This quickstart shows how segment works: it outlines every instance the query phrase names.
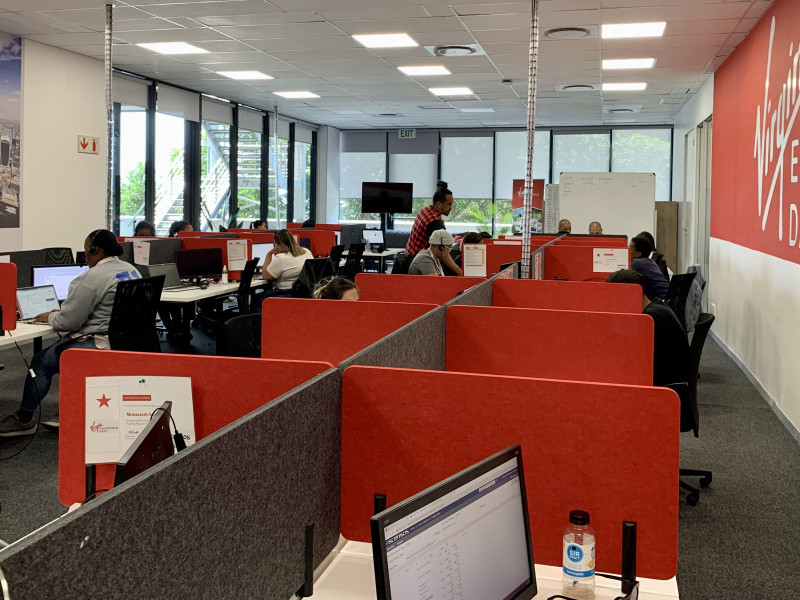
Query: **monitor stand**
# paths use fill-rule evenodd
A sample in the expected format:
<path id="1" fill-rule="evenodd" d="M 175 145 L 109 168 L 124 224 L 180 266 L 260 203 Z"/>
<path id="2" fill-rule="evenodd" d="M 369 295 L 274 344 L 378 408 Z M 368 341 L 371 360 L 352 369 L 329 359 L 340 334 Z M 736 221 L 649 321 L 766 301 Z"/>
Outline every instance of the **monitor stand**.
<path id="1" fill-rule="evenodd" d="M 380 213 L 380 228 L 384 235 L 385 236 L 387 229 L 389 230 L 394 228 L 394 213 Z"/>

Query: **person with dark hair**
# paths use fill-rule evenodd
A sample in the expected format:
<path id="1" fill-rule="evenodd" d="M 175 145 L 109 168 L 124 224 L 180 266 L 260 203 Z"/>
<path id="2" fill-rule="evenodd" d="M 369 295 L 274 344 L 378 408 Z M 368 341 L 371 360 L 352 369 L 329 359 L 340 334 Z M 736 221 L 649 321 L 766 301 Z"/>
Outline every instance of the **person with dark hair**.
<path id="1" fill-rule="evenodd" d="M 316 225 L 315 220 L 311 219 L 307 219 L 302 223 L 301 228 L 306 229 L 311 229 L 315 228 Z"/>
<path id="2" fill-rule="evenodd" d="M 648 298 L 662 300 L 666 297 L 669 287 L 669 279 L 664 275 L 659 267 L 650 257 L 652 251 L 652 247 L 649 241 L 645 237 L 637 236 L 631 239 L 629 246 L 631 253 L 631 269 L 640 274 L 643 279 L 643 284 L 644 290 Z"/>
<path id="3" fill-rule="evenodd" d="M 26 377 L 20 409 L 0 421 L 0 437 L 31 435 L 36 432 L 37 424 L 33 419 L 34 412 L 50 389 L 52 376 L 59 373 L 60 354 L 68 348 L 109 349 L 109 343 L 107 334 L 118 281 L 142 278 L 134 266 L 120 260 L 123 250 L 112 231 L 101 229 L 90 233 L 85 240 L 84 248 L 89 269 L 74 279 L 69 285 L 68 294 L 60 309 L 38 314 L 33 322 L 48 323 L 55 331 L 67 334 L 46 349 L 36 354 L 31 363 L 31 372 Z M 57 417 L 44 423 L 57 428 Z"/>
<path id="4" fill-rule="evenodd" d="M 169 231 L 168 237 L 177 237 L 178 232 L 187 231 L 194 231 L 193 225 L 187 221 L 176 221 L 171 224 Z"/>
<path id="5" fill-rule="evenodd" d="M 134 233 L 134 237 L 155 237 L 155 229 L 153 225 L 149 222 L 143 220 L 136 224 Z"/>
<path id="6" fill-rule="evenodd" d="M 657 250 L 652 234 L 646 231 L 642 231 L 636 237 L 643 237 L 649 241 L 652 248 L 652 251 L 650 257 L 658 266 L 667 279 L 671 277 L 671 273 L 664 259 L 664 255 Z"/>
<path id="7" fill-rule="evenodd" d="M 316 299 L 327 299 L 355 301 L 359 300 L 359 292 L 358 288 L 354 282 L 344 277 L 335 276 L 323 279 L 319 281 L 313 292 L 312 297 Z"/>
<path id="8" fill-rule="evenodd" d="M 267 224 L 265 220 L 260 220 L 260 219 L 252 222 L 250 226 L 251 229 L 258 229 L 262 230 L 267 229 Z"/>
<path id="9" fill-rule="evenodd" d="M 561 219 L 558 224 L 557 234 L 560 235 L 567 234 L 571 234 L 571 222 L 567 219 Z"/>
<path id="10" fill-rule="evenodd" d="M 686 333 L 674 312 L 660 300 L 650 300 L 645 291 L 643 277 L 635 271 L 628 269 L 623 269 L 610 274 L 605 281 L 609 283 L 622 283 L 639 285 L 642 290 L 642 313 L 651 317 L 654 323 L 654 346 L 653 385 L 660 386 L 676 383 L 688 382 L 690 367 L 690 351 Z"/>
<path id="11" fill-rule="evenodd" d="M 447 183 L 439 180 L 431 205 L 427 206 L 420 210 L 416 217 L 410 233 L 405 252 L 409 256 L 414 257 L 428 247 L 428 242 L 435 231 L 446 229 L 442 216 L 450 215 L 454 202 L 453 193 L 448 189 Z M 462 270 L 453 261 L 448 252 L 442 263 L 450 270 L 458 275 L 462 275 Z"/>

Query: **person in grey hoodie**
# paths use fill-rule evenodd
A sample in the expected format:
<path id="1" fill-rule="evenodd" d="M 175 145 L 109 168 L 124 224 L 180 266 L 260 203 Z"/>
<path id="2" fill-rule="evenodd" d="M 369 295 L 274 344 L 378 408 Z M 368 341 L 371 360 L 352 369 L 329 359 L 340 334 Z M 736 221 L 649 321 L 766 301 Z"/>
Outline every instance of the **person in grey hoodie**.
<path id="1" fill-rule="evenodd" d="M 35 410 L 50 389 L 52 377 L 59 372 L 59 361 L 61 353 L 68 348 L 109 349 L 108 328 L 118 282 L 142 277 L 132 264 L 119 260 L 123 250 L 112 231 L 101 229 L 90 232 L 85 241 L 86 261 L 89 269 L 74 279 L 69 286 L 68 294 L 60 309 L 38 315 L 34 322 L 49 323 L 55 331 L 67 333 L 54 344 L 34 356 L 31 365 L 31 372 L 26 377 L 20 409 L 0 421 L 0 438 L 35 434 L 38 425 L 33 418 Z M 56 418 L 49 421 L 51 425 L 57 427 L 58 422 Z"/>

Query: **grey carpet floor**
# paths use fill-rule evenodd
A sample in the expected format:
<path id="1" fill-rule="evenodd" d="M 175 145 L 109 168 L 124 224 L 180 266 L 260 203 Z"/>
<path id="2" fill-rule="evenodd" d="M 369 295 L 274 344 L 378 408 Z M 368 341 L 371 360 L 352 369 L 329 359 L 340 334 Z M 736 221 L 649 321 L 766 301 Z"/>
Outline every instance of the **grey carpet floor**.
<path id="1" fill-rule="evenodd" d="M 800 579 L 795 572 L 800 561 L 800 468 L 800 447 L 733 361 L 709 338 L 704 352 L 698 389 L 701 414 L 700 438 L 683 433 L 681 465 L 685 467 L 710 469 L 714 473 L 711 488 L 703 491 L 699 506 L 689 507 L 682 501 L 679 513 L 679 559 L 678 582 L 682 600 L 768 600 L 800 598 Z M 10 543 L 66 512 L 57 497 L 57 435 L 40 431 L 20 457 L 0 462 L 0 539 Z M 17 407 L 25 367 L 15 349 L 0 352 L 0 364 L 5 363 L 6 371 L 0 371 L 0 414 L 4 415 Z M 213 341 L 195 332 L 194 349 L 201 354 L 213 354 Z M 0 441 L 0 460 L 20 448 L 26 441 Z M 45 418 L 57 410 L 57 385 L 42 407 Z M 31 346 L 22 346 L 29 361 Z M 164 343 L 164 351 L 175 351 Z"/>

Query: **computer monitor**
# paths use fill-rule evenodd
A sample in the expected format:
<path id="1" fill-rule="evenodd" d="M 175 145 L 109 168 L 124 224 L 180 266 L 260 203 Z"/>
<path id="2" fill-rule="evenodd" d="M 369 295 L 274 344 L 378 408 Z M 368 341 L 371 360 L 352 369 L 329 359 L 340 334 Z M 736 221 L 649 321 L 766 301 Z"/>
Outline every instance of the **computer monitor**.
<path id="1" fill-rule="evenodd" d="M 52 284 L 55 288 L 57 297 L 59 301 L 65 300 L 68 294 L 69 284 L 79 275 L 88 270 L 88 266 L 84 265 L 51 265 L 47 266 L 32 266 L 32 281 L 33 287 L 39 287 Z"/>
<path id="2" fill-rule="evenodd" d="M 362 213 L 412 213 L 413 183 L 367 182 L 362 182 Z"/>
<path id="3" fill-rule="evenodd" d="M 38 315 L 53 310 L 58 310 L 60 306 L 57 296 L 56 290 L 53 285 L 44 285 L 46 286 L 22 288 L 17 289 L 16 295 L 18 315 L 20 320 L 27 320 L 32 319 Z"/>
<path id="4" fill-rule="evenodd" d="M 455 598 L 482 600 L 530 600 L 537 592 L 520 446 L 514 445 L 372 517 L 371 534 L 378 600 L 402 600 L 408 598 Z"/>
<path id="5" fill-rule="evenodd" d="M 362 234 L 365 241 L 367 244 L 381 245 L 385 244 L 383 231 L 379 229 L 364 229 Z"/>
<path id="6" fill-rule="evenodd" d="M 152 415 L 150 421 L 123 455 L 117 464 L 114 485 L 117 486 L 174 454 L 174 446 L 169 426 L 172 401 L 167 401 Z"/>
<path id="7" fill-rule="evenodd" d="M 301 237 L 298 241 L 298 244 L 302 247 L 310 250 L 311 245 L 310 243 L 310 239 Z"/>
<path id="8" fill-rule="evenodd" d="M 86 252 L 84 251 L 76 251 L 76 256 L 75 263 L 78 265 L 86 265 Z"/>
<path id="9" fill-rule="evenodd" d="M 354 244 L 362 243 L 364 227 L 364 225 L 342 225 L 340 233 L 340 244 L 347 246 Z"/>
<path id="10" fill-rule="evenodd" d="M 182 279 L 209 277 L 217 277 L 221 275 L 223 265 L 222 252 L 222 248 L 207 248 L 203 249 L 184 249 L 175 251 L 175 260 L 179 274 Z"/>
<path id="11" fill-rule="evenodd" d="M 270 243 L 254 243 L 252 246 L 252 258 L 259 258 L 258 266 L 263 266 L 265 258 L 269 251 L 273 249 L 274 244 Z"/>

